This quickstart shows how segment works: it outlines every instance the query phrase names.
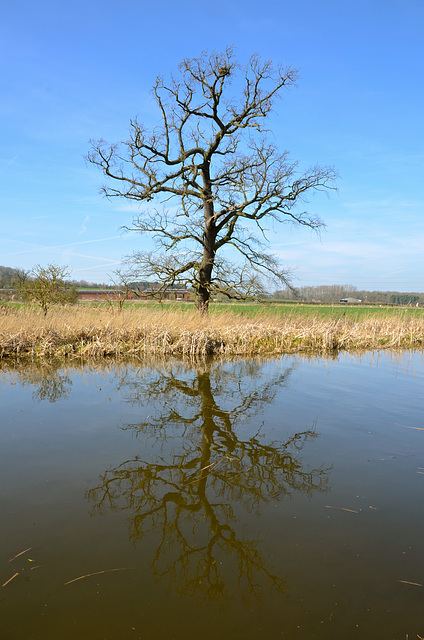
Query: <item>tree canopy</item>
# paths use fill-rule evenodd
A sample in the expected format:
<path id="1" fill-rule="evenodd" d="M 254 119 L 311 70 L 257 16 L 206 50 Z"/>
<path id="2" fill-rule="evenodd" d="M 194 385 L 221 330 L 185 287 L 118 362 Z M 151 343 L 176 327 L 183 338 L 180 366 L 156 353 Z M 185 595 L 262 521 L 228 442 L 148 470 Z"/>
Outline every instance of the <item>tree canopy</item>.
<path id="1" fill-rule="evenodd" d="M 152 236 L 157 245 L 154 251 L 134 253 L 129 259 L 135 277 L 161 281 L 160 294 L 173 285 L 192 286 L 196 293 L 198 310 L 207 312 L 210 297 L 219 293 L 229 297 L 247 298 L 263 293 L 263 277 L 271 277 L 284 284 L 288 283 L 288 272 L 267 249 L 267 224 L 287 222 L 319 230 L 324 224 L 317 216 L 304 210 L 302 205 L 309 192 L 332 189 L 335 177 L 334 168 L 315 166 L 300 172 L 298 162 L 291 160 L 287 151 L 282 151 L 268 138 L 265 123 L 278 96 L 296 82 L 297 71 L 289 67 L 278 67 L 254 54 L 244 68 L 236 61 L 232 47 L 221 53 L 203 54 L 197 58 L 183 60 L 177 73 L 167 81 L 160 75 L 153 86 L 153 96 L 159 112 L 159 125 L 150 131 L 136 118 L 130 121 L 130 138 L 126 141 L 108 145 L 104 140 L 92 141 L 87 159 L 102 170 L 107 180 L 101 191 L 109 198 L 123 198 L 146 205 L 127 228 Z"/>

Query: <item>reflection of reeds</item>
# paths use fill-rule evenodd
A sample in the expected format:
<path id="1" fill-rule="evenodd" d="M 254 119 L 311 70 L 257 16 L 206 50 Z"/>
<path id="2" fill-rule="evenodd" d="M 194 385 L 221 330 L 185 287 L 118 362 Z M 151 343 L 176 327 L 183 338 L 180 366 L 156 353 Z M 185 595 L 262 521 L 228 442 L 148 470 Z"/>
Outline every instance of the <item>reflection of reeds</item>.
<path id="1" fill-rule="evenodd" d="M 328 354 L 343 350 L 353 351 L 389 348 L 422 348 L 424 344 L 424 317 L 368 317 L 356 321 L 346 317 L 335 319 L 302 316 L 294 314 L 281 317 L 263 316 L 250 319 L 232 312 L 201 317 L 194 312 L 139 308 L 125 309 L 120 313 L 92 307 L 77 307 L 54 310 L 46 318 L 35 311 L 22 311 L 0 316 L 0 357 L 76 357 L 170 355 L 194 357 L 216 354 L 235 355 L 294 353 L 309 353 Z"/>

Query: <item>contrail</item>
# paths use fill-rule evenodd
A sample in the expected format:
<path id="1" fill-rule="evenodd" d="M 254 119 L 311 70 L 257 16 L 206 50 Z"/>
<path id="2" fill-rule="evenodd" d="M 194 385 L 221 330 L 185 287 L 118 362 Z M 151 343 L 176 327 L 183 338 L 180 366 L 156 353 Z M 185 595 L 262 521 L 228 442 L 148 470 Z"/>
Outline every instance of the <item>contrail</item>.
<path id="1" fill-rule="evenodd" d="M 50 246 L 35 245 L 35 248 L 13 252 L 6 254 L 10 256 L 17 255 L 39 251 L 42 251 L 58 249 L 62 249 L 74 246 L 85 244 L 97 243 L 117 239 L 122 238 L 122 235 L 115 236 L 99 239 L 82 241 L 66 244 Z M 4 239 L 10 241 L 12 240 Z"/>

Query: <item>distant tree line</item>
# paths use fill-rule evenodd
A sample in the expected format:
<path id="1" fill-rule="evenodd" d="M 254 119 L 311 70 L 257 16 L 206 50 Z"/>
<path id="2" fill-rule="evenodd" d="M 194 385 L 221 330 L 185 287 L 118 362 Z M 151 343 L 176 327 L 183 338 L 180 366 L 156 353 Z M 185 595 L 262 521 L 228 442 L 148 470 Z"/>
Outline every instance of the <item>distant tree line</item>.
<path id="1" fill-rule="evenodd" d="M 297 288 L 287 287 L 281 290 L 275 291 L 272 296 L 275 299 L 310 302 L 335 303 L 344 298 L 354 298 L 373 304 L 385 304 L 408 305 L 424 304 L 424 293 L 407 293 L 392 291 L 377 291 L 359 290 L 354 285 L 342 284 L 334 284 L 332 285 L 306 286 Z"/>
<path id="2" fill-rule="evenodd" d="M 390 302 L 394 304 L 404 305 L 421 303 L 420 296 L 415 294 L 395 294 L 390 295 Z"/>
<path id="3" fill-rule="evenodd" d="M 0 266 L 0 289 L 7 288 L 12 288 L 16 280 L 18 270 L 10 267 Z"/>
<path id="4" fill-rule="evenodd" d="M 415 292 L 375 291 L 361 290 L 351 284 L 326 285 L 295 287 L 287 287 L 269 294 L 269 298 L 278 300 L 331 303 L 338 303 L 340 299 L 352 297 L 366 303 L 377 304 L 412 305 L 424 305 L 424 293 Z M 11 289 L 20 290 L 24 294 L 23 280 L 28 284 L 40 278 L 39 266 L 30 271 L 8 267 L 0 266 L 0 289 Z M 63 272 L 59 274 L 65 283 L 65 290 L 72 290 L 72 298 L 75 299 L 75 292 L 76 288 L 97 289 L 106 289 L 115 290 L 120 284 L 120 279 L 107 283 L 97 283 L 84 280 L 69 280 L 66 266 Z M 143 290 L 155 287 L 159 283 L 148 281 L 133 281 L 126 278 L 125 283 L 131 289 Z M 52 272 L 58 268 L 54 265 L 49 265 L 50 272 L 48 274 L 50 289 L 52 284 L 51 278 L 59 275 Z M 169 288 L 177 288 L 176 284 Z M 57 288 L 57 282 L 52 286 Z"/>
<path id="5" fill-rule="evenodd" d="M 24 271 L 23 269 L 13 268 L 12 267 L 0 266 L 0 289 L 16 288 L 19 281 Z M 116 285 L 112 282 L 107 283 L 101 282 L 89 282 L 83 279 L 79 280 L 69 280 L 69 284 L 76 288 L 110 289 L 113 290 Z M 144 286 L 151 286 L 151 282 L 139 282 L 133 284 L 141 287 Z M 30 271 L 26 272 L 31 280 Z"/>

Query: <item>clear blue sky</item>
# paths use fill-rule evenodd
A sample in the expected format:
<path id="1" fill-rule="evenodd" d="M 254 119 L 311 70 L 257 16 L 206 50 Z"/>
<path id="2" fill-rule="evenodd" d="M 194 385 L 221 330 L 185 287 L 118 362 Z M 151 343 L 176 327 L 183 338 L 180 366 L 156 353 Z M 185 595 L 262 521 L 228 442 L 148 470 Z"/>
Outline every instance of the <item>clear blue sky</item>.
<path id="1" fill-rule="evenodd" d="M 126 139 L 131 116 L 153 125 L 156 116 L 149 91 L 157 74 L 172 72 L 182 58 L 198 56 L 203 50 L 220 50 L 232 44 L 242 64 L 254 53 L 300 69 L 299 85 L 279 102 L 272 123 L 275 142 L 305 167 L 312 164 L 335 165 L 340 175 L 338 195 L 313 197 L 307 208 L 321 216 L 328 226 L 319 239 L 307 230 L 282 226 L 271 234 L 271 249 L 295 270 L 295 286 L 346 283 L 362 288 L 424 292 L 424 0 L 275 0 L 196 3 L 192 1 L 76 0 L 66 3 L 49 0 L 2 1 L 0 24 L 1 93 L 0 108 L 0 265 L 26 268 L 51 262 L 69 266 L 75 279 L 104 282 L 119 264 L 122 256 L 147 245 L 139 235 L 123 235 L 119 228 L 132 220 L 133 211 L 123 202 L 104 200 L 98 192 L 103 176 L 83 160 L 90 138 Z"/>

